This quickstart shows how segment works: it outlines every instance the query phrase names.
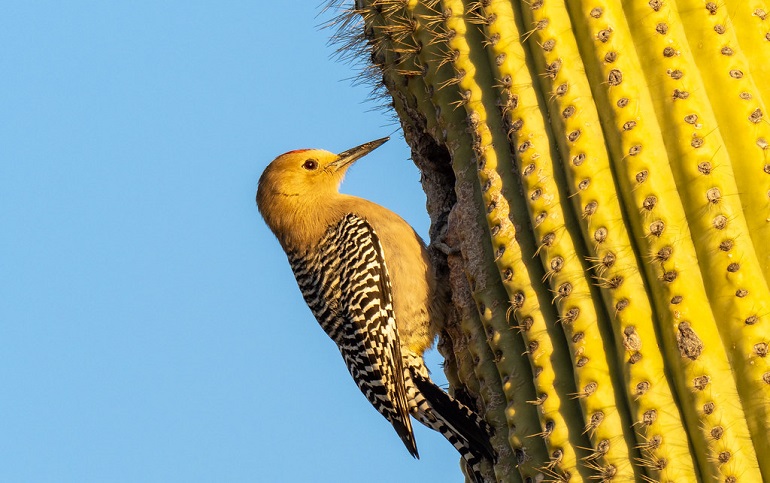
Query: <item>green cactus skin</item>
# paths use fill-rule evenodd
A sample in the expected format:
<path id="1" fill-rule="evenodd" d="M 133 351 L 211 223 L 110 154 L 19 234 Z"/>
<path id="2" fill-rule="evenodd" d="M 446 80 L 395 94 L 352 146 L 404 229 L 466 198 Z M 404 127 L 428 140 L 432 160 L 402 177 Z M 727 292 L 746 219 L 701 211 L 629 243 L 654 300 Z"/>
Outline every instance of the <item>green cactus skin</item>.
<path id="1" fill-rule="evenodd" d="M 427 135 L 451 157 L 456 198 L 446 238 L 433 241 L 461 250 L 462 258 L 450 250 L 447 259 L 458 323 L 447 327 L 443 350 L 450 354 L 447 370 L 451 385 L 474 393 L 497 432 L 493 443 L 502 456 L 487 472 L 490 481 L 719 481 L 730 483 L 770 480 L 770 360 L 767 356 L 770 316 L 770 126 L 765 105 L 770 94 L 770 16 L 763 0 L 712 2 L 697 0 L 360 0 L 353 12 L 363 17 L 372 55 L 404 128 L 410 141 Z"/>

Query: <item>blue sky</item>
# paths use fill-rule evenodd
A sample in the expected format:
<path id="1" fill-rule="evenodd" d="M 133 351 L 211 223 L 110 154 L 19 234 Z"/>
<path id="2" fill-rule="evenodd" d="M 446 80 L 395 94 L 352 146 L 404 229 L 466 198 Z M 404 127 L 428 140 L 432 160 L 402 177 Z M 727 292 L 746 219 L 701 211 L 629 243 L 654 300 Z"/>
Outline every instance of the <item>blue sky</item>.
<path id="1" fill-rule="evenodd" d="M 263 167 L 280 152 L 314 146 L 336 151 L 391 134 L 392 140 L 352 168 L 342 190 L 375 200 L 401 214 L 425 237 L 428 222 L 418 175 L 396 123 L 368 99 L 369 86 L 351 86 L 352 67 L 330 60 L 329 31 L 317 27 L 327 19 L 316 2 L 196 1 L 39 1 L 5 2 L 0 16 L 0 263 L 0 481 L 229 481 L 326 482 L 461 481 L 456 453 L 439 435 L 416 427 L 422 461 L 413 461 L 388 423 L 372 409 L 350 379 L 339 354 L 305 307 L 282 251 L 258 215 L 253 197 Z M 436 380 L 444 380 L 435 357 L 431 358 Z"/>

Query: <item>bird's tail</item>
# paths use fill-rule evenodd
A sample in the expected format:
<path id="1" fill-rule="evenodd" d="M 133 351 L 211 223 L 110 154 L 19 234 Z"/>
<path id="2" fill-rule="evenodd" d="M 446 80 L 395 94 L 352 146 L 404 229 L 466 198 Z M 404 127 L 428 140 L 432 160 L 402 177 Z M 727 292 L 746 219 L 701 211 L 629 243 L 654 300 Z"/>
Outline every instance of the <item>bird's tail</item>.
<path id="1" fill-rule="evenodd" d="M 421 357 L 408 357 L 407 371 L 409 378 L 407 385 L 412 407 L 412 415 L 424 425 L 441 433 L 458 451 L 469 467 L 477 483 L 483 482 L 480 472 L 481 461 L 486 460 L 493 461 L 497 458 L 489 440 L 494 430 L 472 410 L 446 393 L 431 380 Z"/>

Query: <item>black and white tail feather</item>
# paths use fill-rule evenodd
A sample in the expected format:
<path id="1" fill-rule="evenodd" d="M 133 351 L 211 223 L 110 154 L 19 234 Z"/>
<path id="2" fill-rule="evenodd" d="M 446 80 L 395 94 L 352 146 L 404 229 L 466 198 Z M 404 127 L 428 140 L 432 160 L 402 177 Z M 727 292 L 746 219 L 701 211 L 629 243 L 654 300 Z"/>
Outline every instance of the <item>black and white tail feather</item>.
<path id="1" fill-rule="evenodd" d="M 470 409 L 448 395 L 431 381 L 421 355 L 402 352 L 393 308 L 391 287 L 381 245 L 371 225 L 355 214 L 348 214 L 337 224 L 329 228 L 316 247 L 305 253 L 288 252 L 289 260 L 304 298 L 323 329 L 337 345 L 353 378 L 370 403 L 391 423 L 409 451 L 415 458 L 419 457 L 409 415 L 443 435 L 456 448 L 473 472 L 475 481 L 481 482 L 479 465 L 483 459 L 495 459 L 489 440 L 491 428 Z"/>

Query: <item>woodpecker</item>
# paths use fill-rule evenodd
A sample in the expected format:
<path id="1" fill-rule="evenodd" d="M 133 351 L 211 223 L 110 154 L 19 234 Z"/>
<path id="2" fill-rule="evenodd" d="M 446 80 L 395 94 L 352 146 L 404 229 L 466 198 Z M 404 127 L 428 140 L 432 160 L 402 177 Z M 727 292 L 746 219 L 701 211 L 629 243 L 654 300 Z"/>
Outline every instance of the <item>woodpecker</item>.
<path id="1" fill-rule="evenodd" d="M 422 354 L 433 344 L 444 317 L 447 297 L 437 281 L 424 243 L 411 226 L 396 214 L 373 202 L 337 191 L 346 172 L 352 163 L 386 142 L 389 138 L 382 138 L 336 154 L 324 150 L 306 149 L 287 152 L 271 162 L 260 177 L 256 199 L 259 211 L 285 251 L 303 297 L 322 328 L 336 344 L 353 379 L 371 404 L 390 422 L 412 456 L 419 457 L 409 415 L 446 437 L 467 463 L 476 481 L 482 481 L 479 471 L 481 459 L 495 459 L 490 442 L 491 428 L 473 411 L 447 394 L 432 382 Z"/>

